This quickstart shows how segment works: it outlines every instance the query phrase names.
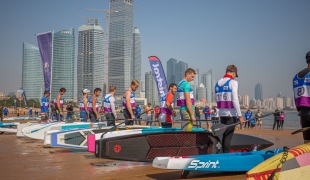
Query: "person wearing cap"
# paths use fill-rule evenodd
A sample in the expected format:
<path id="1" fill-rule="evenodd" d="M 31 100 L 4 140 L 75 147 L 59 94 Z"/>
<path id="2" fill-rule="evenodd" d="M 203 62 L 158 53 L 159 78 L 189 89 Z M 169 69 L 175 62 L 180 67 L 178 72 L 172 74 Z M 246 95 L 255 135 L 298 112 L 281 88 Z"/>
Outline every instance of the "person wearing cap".
<path id="1" fill-rule="evenodd" d="M 237 67 L 234 65 L 229 65 L 226 69 L 226 73 L 223 78 L 222 78 L 216 83 L 215 88 L 215 92 L 216 96 L 217 106 L 219 110 L 220 122 L 223 124 L 228 125 L 233 124 L 237 122 L 237 118 L 238 116 L 241 124 L 245 123 L 244 122 L 244 119 L 241 112 L 239 103 L 238 94 L 238 82 L 233 78 L 238 77 L 237 71 Z M 235 128 L 234 126 L 232 127 L 228 127 L 226 131 L 224 132 L 222 140 L 222 149 L 224 153 L 226 153 L 230 152 L 231 142 L 234 132 Z"/>
<path id="2" fill-rule="evenodd" d="M 124 110 L 123 109 L 123 114 L 125 118 L 126 119 L 130 119 L 132 120 L 125 120 L 125 125 L 133 125 L 133 119 L 135 119 L 135 115 L 134 113 L 136 106 L 135 100 L 134 91 L 136 91 L 139 86 L 139 84 L 138 80 L 133 80 L 131 83 L 130 87 L 127 89 L 125 91 L 123 95 L 123 105 L 122 103 Z"/>
<path id="3" fill-rule="evenodd" d="M 116 86 L 112 85 L 109 89 L 110 92 L 104 96 L 103 103 L 104 110 L 106 114 L 105 114 L 107 121 L 107 126 L 115 126 L 115 121 L 118 120 L 116 112 L 115 103 L 116 99 L 115 101 L 114 95 L 116 92 Z"/>
<path id="4" fill-rule="evenodd" d="M 177 88 L 176 96 L 177 98 L 177 106 L 180 106 L 181 124 L 181 129 L 184 130 L 188 131 L 192 131 L 193 124 L 196 120 L 194 108 L 195 101 L 193 91 L 189 82 L 193 81 L 195 76 L 196 72 L 193 68 L 188 68 L 185 72 L 183 79 L 178 83 Z"/>
<path id="5" fill-rule="evenodd" d="M 41 104 L 40 108 L 41 112 L 41 121 L 45 121 L 44 122 L 48 120 L 49 114 L 48 116 L 49 106 L 49 101 L 48 97 L 50 96 L 50 92 L 49 91 L 45 91 L 43 97 L 41 99 Z"/>
<path id="6" fill-rule="evenodd" d="M 56 96 L 54 100 L 55 110 L 56 114 L 55 117 L 56 115 L 56 120 L 58 121 L 62 121 L 63 119 L 63 110 L 64 98 L 61 96 L 65 94 L 66 90 L 65 88 L 60 88 L 59 92 Z"/>
<path id="7" fill-rule="evenodd" d="M 88 99 L 88 105 L 89 117 L 91 122 L 97 122 L 99 119 L 99 104 L 97 100 L 97 98 L 101 93 L 101 88 L 95 88 L 94 91 L 94 95 L 89 98 Z"/>
<path id="8" fill-rule="evenodd" d="M 153 108 L 151 104 L 152 103 L 148 103 L 148 105 L 144 108 L 143 112 L 147 113 L 146 114 L 145 121 L 146 121 L 146 125 L 148 125 L 150 122 L 150 126 L 152 126 L 152 118 Z"/>
<path id="9" fill-rule="evenodd" d="M 88 117 L 89 113 L 87 104 L 88 100 L 88 96 L 90 92 L 90 90 L 89 89 L 85 89 L 81 92 L 83 93 L 83 97 L 80 99 L 79 104 L 80 116 L 81 122 L 87 122 Z"/>
<path id="10" fill-rule="evenodd" d="M 300 124 L 302 128 L 309 127 L 310 127 L 310 94 L 308 93 L 310 90 L 310 50 L 306 55 L 306 59 L 307 67 L 295 75 L 293 79 L 293 89 L 294 93 L 295 103 L 298 113 L 300 117 Z M 304 143 L 306 143 L 310 142 L 310 131 L 308 130 L 309 131 L 304 131 L 303 134 Z"/>

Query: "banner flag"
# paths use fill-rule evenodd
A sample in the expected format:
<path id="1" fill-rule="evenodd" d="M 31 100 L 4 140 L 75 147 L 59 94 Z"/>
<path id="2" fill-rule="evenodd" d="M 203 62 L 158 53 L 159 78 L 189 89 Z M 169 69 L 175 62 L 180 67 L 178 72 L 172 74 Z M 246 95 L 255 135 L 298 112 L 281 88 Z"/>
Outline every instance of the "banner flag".
<path id="1" fill-rule="evenodd" d="M 51 63 L 52 39 L 52 32 L 48 32 L 46 33 L 38 34 L 37 36 L 38 44 L 42 61 L 43 72 L 44 78 L 45 91 L 49 91 L 50 93 L 51 77 Z"/>
<path id="2" fill-rule="evenodd" d="M 161 62 L 158 57 L 154 56 L 153 56 L 148 57 L 148 58 L 152 71 L 157 87 L 159 99 L 167 94 L 168 90 L 168 87 L 166 78 L 163 67 L 162 66 Z"/>

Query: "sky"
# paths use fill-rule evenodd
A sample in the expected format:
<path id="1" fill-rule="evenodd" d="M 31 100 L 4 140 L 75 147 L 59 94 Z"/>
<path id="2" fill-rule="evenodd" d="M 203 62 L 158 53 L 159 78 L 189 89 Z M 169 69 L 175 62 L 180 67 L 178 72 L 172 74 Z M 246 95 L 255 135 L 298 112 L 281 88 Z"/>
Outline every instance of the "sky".
<path id="1" fill-rule="evenodd" d="M 216 81 L 223 76 L 228 65 L 233 64 L 237 66 L 239 78 L 235 78 L 239 83 L 239 95 L 249 95 L 250 99 L 254 99 L 254 88 L 257 83 L 262 83 L 263 89 L 263 98 L 274 97 L 280 92 L 285 96 L 293 97 L 292 82 L 293 76 L 307 66 L 305 56 L 310 49 L 310 0 L 239 0 L 235 1 L 227 0 L 216 1 L 212 0 L 134 0 L 134 26 L 139 28 L 141 39 L 142 69 L 142 80 L 145 72 L 151 70 L 147 60 L 148 56 L 154 55 L 160 58 L 165 68 L 170 57 L 187 63 L 190 68 L 199 68 L 200 72 L 206 72 L 212 69 L 213 77 Z M 109 9 L 109 0 L 29 0 L 25 1 L 15 0 L 0 0 L 0 20 L 1 24 L 0 33 L 0 91 L 7 95 L 10 92 L 14 92 L 21 87 L 22 71 L 22 42 L 38 45 L 35 34 L 52 30 L 56 32 L 66 28 L 73 27 L 76 33 L 76 47 L 77 45 L 77 29 L 87 20 L 74 15 L 78 14 L 86 17 L 99 18 L 101 26 L 105 29 L 105 13 L 86 10 L 84 8 Z"/>

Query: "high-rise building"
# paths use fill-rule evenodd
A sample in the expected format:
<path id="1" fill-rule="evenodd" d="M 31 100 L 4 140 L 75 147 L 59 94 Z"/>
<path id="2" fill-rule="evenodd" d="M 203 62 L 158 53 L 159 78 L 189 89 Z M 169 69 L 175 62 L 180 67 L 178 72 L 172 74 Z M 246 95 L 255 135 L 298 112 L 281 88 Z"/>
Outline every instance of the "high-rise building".
<path id="1" fill-rule="evenodd" d="M 75 42 L 74 28 L 68 28 L 55 33 L 53 43 L 53 54 L 52 69 L 51 96 L 51 100 L 54 100 L 61 87 L 66 88 L 66 93 L 62 97 L 67 101 L 74 101 L 74 76 Z"/>
<path id="2" fill-rule="evenodd" d="M 105 94 L 104 89 L 104 82 L 106 82 L 105 66 L 104 55 L 104 33 L 103 29 L 99 24 L 98 19 L 92 19 L 92 21 L 79 27 L 78 30 L 78 49 L 77 72 L 77 96 L 79 100 L 83 95 L 82 90 L 86 88 L 92 92 L 96 88 L 101 88 L 102 90 L 101 94 L 98 98 L 99 101 L 102 102 L 103 95 Z"/>
<path id="3" fill-rule="evenodd" d="M 283 96 L 283 108 L 291 108 L 292 107 L 291 103 L 291 99 L 289 97 L 285 96 L 284 98 Z"/>
<path id="4" fill-rule="evenodd" d="M 31 44 L 25 43 L 23 43 L 23 47 L 22 66 L 22 87 L 26 93 L 27 99 L 40 99 L 44 90 L 44 80 L 42 63 L 40 54 L 39 49 L 37 46 Z"/>
<path id="5" fill-rule="evenodd" d="M 167 77 L 168 85 L 172 83 L 179 83 L 176 80 L 176 68 L 177 60 L 172 58 L 170 58 L 167 62 Z"/>
<path id="6" fill-rule="evenodd" d="M 279 97 L 277 97 L 276 100 L 276 108 L 283 109 L 283 98 Z"/>
<path id="7" fill-rule="evenodd" d="M 110 0 L 110 10 L 113 10 L 115 12 L 110 12 L 109 31 L 109 52 L 108 57 L 108 78 L 109 76 L 108 84 L 116 86 L 118 90 L 114 96 L 122 96 L 124 92 L 122 91 L 129 86 L 134 78 L 133 71 L 132 46 L 133 44 L 133 0 Z"/>
<path id="8" fill-rule="evenodd" d="M 206 89 L 206 98 L 208 102 L 212 102 L 213 100 L 212 96 L 212 92 L 214 92 L 214 87 L 212 87 L 212 69 L 209 70 L 209 71 L 203 74 L 202 75 L 202 82 L 204 85 Z"/>
<path id="9" fill-rule="evenodd" d="M 152 71 L 150 71 L 145 73 L 145 97 L 147 100 L 147 102 L 152 104 L 153 106 L 158 105 L 159 105 L 159 101 L 157 89 L 156 85 Z"/>
<path id="10" fill-rule="evenodd" d="M 205 86 L 201 83 L 198 89 L 198 94 L 197 92 L 198 96 L 198 100 L 200 100 L 206 98 L 206 90 Z"/>
<path id="11" fill-rule="evenodd" d="M 255 99 L 257 100 L 260 99 L 258 100 L 263 101 L 263 98 L 262 85 L 263 84 L 259 83 L 257 85 L 256 83 L 255 90 Z"/>
<path id="12" fill-rule="evenodd" d="M 248 107 L 249 105 L 249 96 L 248 95 L 244 95 L 243 98 L 243 105 Z"/>
<path id="13" fill-rule="evenodd" d="M 133 38 L 132 55 L 133 63 L 132 67 L 133 71 L 132 70 L 133 76 L 133 78 L 141 82 L 141 49 L 140 34 L 139 29 L 136 27 L 135 26 L 133 33 Z M 138 86 L 140 87 L 135 91 L 135 95 L 136 97 L 140 97 L 140 93 L 142 90 L 142 86 Z"/>
<path id="14" fill-rule="evenodd" d="M 282 93 L 280 91 L 277 95 L 277 97 L 282 98 Z"/>
<path id="15" fill-rule="evenodd" d="M 177 61 L 175 72 L 175 78 L 176 76 L 175 82 L 178 83 L 183 79 L 185 72 L 188 68 L 188 64 L 184 62 L 180 61 L 178 63 Z"/>

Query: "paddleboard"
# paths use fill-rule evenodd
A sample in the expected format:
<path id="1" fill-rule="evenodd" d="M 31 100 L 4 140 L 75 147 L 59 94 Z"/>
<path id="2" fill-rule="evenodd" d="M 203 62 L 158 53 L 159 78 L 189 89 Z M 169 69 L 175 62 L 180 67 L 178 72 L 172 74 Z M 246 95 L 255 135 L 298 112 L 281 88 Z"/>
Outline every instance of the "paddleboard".
<path id="1" fill-rule="evenodd" d="M 213 154 L 220 153 L 222 149 L 220 139 L 207 132 L 192 132 L 177 131 L 173 132 L 166 132 L 143 134 L 130 135 L 96 140 L 95 149 L 95 157 L 125 160 L 142 161 L 152 161 L 154 158 L 164 156 L 186 156 L 206 154 Z M 238 134 L 234 134 L 233 138 L 237 139 L 232 141 L 231 150 L 237 151 L 246 149 L 250 151 L 254 149 L 260 150 L 272 146 L 273 143 L 263 139 L 247 135 Z M 244 142 L 244 144 L 240 143 L 235 147 L 233 143 L 236 142 Z"/>
<path id="2" fill-rule="evenodd" d="M 293 148 L 288 150 L 287 157 L 283 156 L 284 152 L 277 155 L 259 164 L 252 169 L 247 172 L 246 175 L 247 180 L 259 180 L 268 179 L 272 173 L 275 173 L 273 179 L 286 180 L 291 179 L 289 180 L 296 179 L 301 180 L 306 179 L 308 180 L 310 176 L 310 142 Z M 283 163 L 279 163 L 282 159 Z M 279 168 L 277 169 L 278 164 Z"/>
<path id="3" fill-rule="evenodd" d="M 87 137 L 88 135 L 101 134 L 105 132 L 107 132 L 111 129 L 111 125 L 107 127 L 103 127 L 99 129 L 93 129 L 95 128 L 89 129 L 72 130 L 64 131 L 57 131 L 49 132 L 51 131 L 46 131 L 47 136 L 46 137 L 44 142 L 46 146 L 47 145 L 49 144 L 53 147 L 57 147 L 76 148 L 82 148 L 86 149 L 87 147 Z M 118 131 L 123 131 L 131 129 L 135 129 L 150 128 L 150 126 L 144 126 L 138 125 L 128 126 L 122 125 L 124 126 L 120 126 L 115 130 Z M 49 134 L 51 135 L 49 137 L 48 134 Z"/>
<path id="4" fill-rule="evenodd" d="M 1 128 L 6 127 L 16 126 L 21 123 L 17 122 L 7 123 L 0 122 L 0 127 L 3 127 Z"/>
<path id="5" fill-rule="evenodd" d="M 35 125 L 39 124 L 38 123 L 37 121 L 32 121 L 34 122 L 30 122 L 19 124 L 17 126 L 17 135 L 16 133 L 17 137 L 26 137 L 22 132 L 22 130 L 23 128 Z"/>
<path id="6" fill-rule="evenodd" d="M 38 120 L 41 118 L 33 117 L 10 117 L 2 119 L 5 121 L 8 120 Z"/>
<path id="7" fill-rule="evenodd" d="M 6 128 L 0 127 L 0 131 L 1 133 L 0 134 L 3 134 L 5 132 L 16 133 L 17 131 L 17 129 L 11 128 Z"/>
<path id="8" fill-rule="evenodd" d="M 30 126 L 23 129 L 22 132 L 25 136 L 30 137 L 28 138 L 39 139 L 44 140 L 44 135 L 45 131 L 54 130 L 61 130 L 80 129 L 86 129 L 100 127 L 105 127 L 107 123 L 103 122 L 95 123 L 91 123 L 85 122 L 87 123 L 82 122 L 68 123 L 66 124 L 62 122 L 60 123 L 47 123 L 40 125 Z"/>

